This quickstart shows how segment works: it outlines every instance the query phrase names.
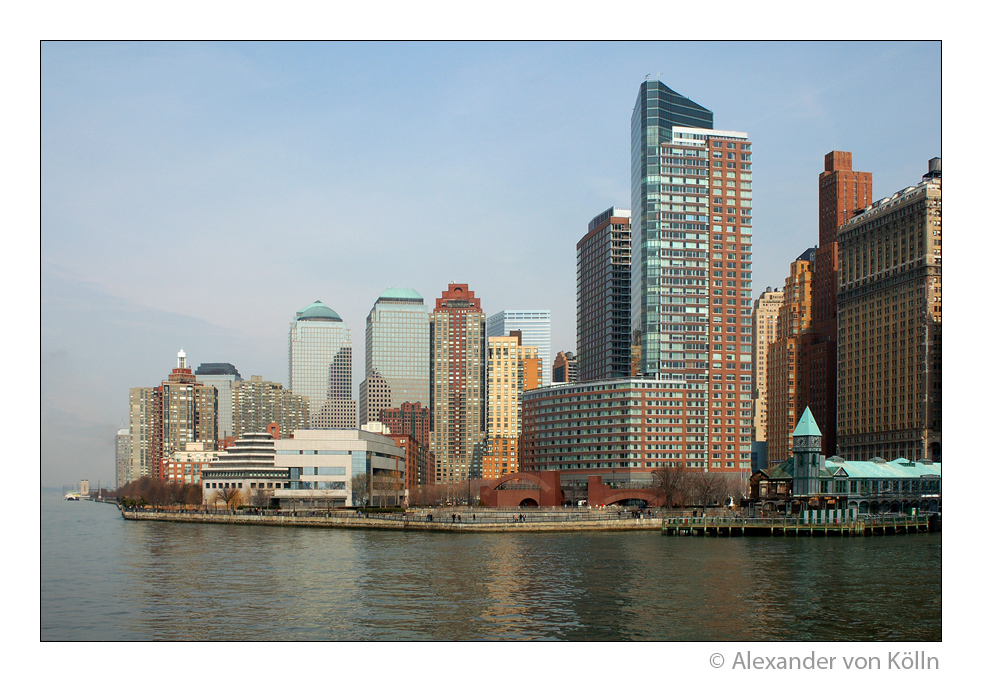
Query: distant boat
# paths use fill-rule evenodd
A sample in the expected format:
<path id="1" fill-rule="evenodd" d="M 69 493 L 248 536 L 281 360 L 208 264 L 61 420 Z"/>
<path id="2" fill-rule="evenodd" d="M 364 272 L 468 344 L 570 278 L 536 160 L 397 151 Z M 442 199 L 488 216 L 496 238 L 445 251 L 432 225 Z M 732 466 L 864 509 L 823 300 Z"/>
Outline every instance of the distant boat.
<path id="1" fill-rule="evenodd" d="M 64 499 L 66 501 L 80 501 L 81 497 L 80 493 L 74 492 L 70 492 L 65 494 Z"/>

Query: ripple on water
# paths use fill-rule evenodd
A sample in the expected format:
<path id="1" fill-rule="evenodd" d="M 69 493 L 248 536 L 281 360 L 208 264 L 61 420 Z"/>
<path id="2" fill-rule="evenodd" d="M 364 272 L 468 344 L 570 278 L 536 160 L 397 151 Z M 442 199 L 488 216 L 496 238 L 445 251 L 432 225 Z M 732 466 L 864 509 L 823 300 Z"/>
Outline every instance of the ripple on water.
<path id="1" fill-rule="evenodd" d="M 42 500 L 42 640 L 515 640 L 680 641 L 941 640 L 940 534 L 879 538 L 667 538 L 656 534 L 602 533 L 469 535 L 123 522 L 114 507 L 93 503 L 66 505 L 57 497 Z M 881 574 L 886 565 L 891 576 L 904 575 L 904 590 Z"/>

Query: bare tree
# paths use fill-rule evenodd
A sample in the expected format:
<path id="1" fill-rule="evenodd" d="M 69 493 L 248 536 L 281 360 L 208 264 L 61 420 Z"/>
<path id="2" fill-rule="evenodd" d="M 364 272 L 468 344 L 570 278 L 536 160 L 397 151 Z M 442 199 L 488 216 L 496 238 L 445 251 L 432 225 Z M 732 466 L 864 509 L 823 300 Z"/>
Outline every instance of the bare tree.
<path id="1" fill-rule="evenodd" d="M 239 489 L 230 484 L 229 487 L 219 488 L 216 496 L 225 503 L 227 509 L 234 509 L 234 504 L 238 499 L 240 495 Z"/>
<path id="2" fill-rule="evenodd" d="M 699 471 L 691 475 L 693 496 L 694 500 L 704 507 L 708 505 L 721 503 L 727 495 L 728 482 L 726 477 L 718 472 Z"/>
<path id="3" fill-rule="evenodd" d="M 735 504 L 739 505 L 741 499 L 748 496 L 749 489 L 748 486 L 749 484 L 741 475 L 725 475 L 724 479 L 722 497 L 732 497 Z"/>
<path id="4" fill-rule="evenodd" d="M 156 510 L 160 508 L 167 500 L 167 490 L 165 484 L 161 480 L 154 478 L 150 478 L 143 493 L 145 500 Z"/>
<path id="5" fill-rule="evenodd" d="M 656 468 L 652 475 L 652 487 L 663 497 L 666 507 L 672 508 L 686 505 L 692 494 L 692 482 L 690 473 L 684 466 Z"/>
<path id="6" fill-rule="evenodd" d="M 396 506 L 398 503 L 398 495 L 403 486 L 397 472 L 384 472 L 380 471 L 374 475 L 373 488 L 374 493 L 380 495 L 382 505 L 387 506 Z"/>
<path id="7" fill-rule="evenodd" d="M 183 482 L 171 481 L 165 485 L 165 496 L 167 504 L 172 506 L 176 506 L 180 505 L 183 509 L 184 490 L 184 486 Z"/>
<path id="8" fill-rule="evenodd" d="M 201 483 L 196 484 L 191 484 L 185 485 L 185 504 L 196 507 L 201 506 L 203 499 L 203 493 Z"/>
<path id="9" fill-rule="evenodd" d="M 368 474 L 362 473 L 353 476 L 351 480 L 352 502 L 353 506 L 364 506 L 370 490 Z"/>
<path id="10" fill-rule="evenodd" d="M 258 488 L 252 491 L 252 504 L 263 509 L 268 508 L 271 500 L 271 495 L 268 489 L 264 488 Z"/>

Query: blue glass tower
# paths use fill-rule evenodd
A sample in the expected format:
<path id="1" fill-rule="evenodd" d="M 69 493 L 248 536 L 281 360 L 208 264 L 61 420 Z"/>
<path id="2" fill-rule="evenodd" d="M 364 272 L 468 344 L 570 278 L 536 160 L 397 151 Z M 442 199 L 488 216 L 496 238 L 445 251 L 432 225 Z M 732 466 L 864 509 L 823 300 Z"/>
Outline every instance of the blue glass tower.
<path id="1" fill-rule="evenodd" d="M 713 129 L 713 112 L 678 94 L 656 79 L 641 84 L 632 116 L 631 130 L 632 254 L 632 323 L 633 343 L 640 346 L 639 374 L 658 377 L 671 367 L 661 365 L 669 330 L 664 315 L 670 306 L 691 307 L 692 298 L 705 299 L 705 254 L 708 249 L 708 206 L 705 197 L 685 189 L 686 183 L 706 182 L 708 164 L 705 150 L 694 148 L 679 158 L 671 152 L 674 127 Z M 702 286 L 694 285 L 693 269 L 701 269 Z M 683 249 L 702 252 L 701 258 L 685 258 Z M 680 252 L 679 263 L 671 263 L 672 251 Z M 673 186 L 673 177 L 678 177 L 683 181 Z M 699 261 L 701 268 L 688 267 Z M 684 378 L 681 372 L 667 372 Z"/>

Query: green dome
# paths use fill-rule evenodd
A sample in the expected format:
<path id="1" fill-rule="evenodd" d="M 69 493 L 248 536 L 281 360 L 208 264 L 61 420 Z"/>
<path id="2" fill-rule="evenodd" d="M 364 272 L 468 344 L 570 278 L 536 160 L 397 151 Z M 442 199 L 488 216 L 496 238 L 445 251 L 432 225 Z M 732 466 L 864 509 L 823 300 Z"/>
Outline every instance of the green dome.
<path id="1" fill-rule="evenodd" d="M 318 320 L 342 322 L 340 316 L 332 309 L 323 304 L 321 301 L 317 300 L 302 310 L 297 312 L 296 320 Z"/>

